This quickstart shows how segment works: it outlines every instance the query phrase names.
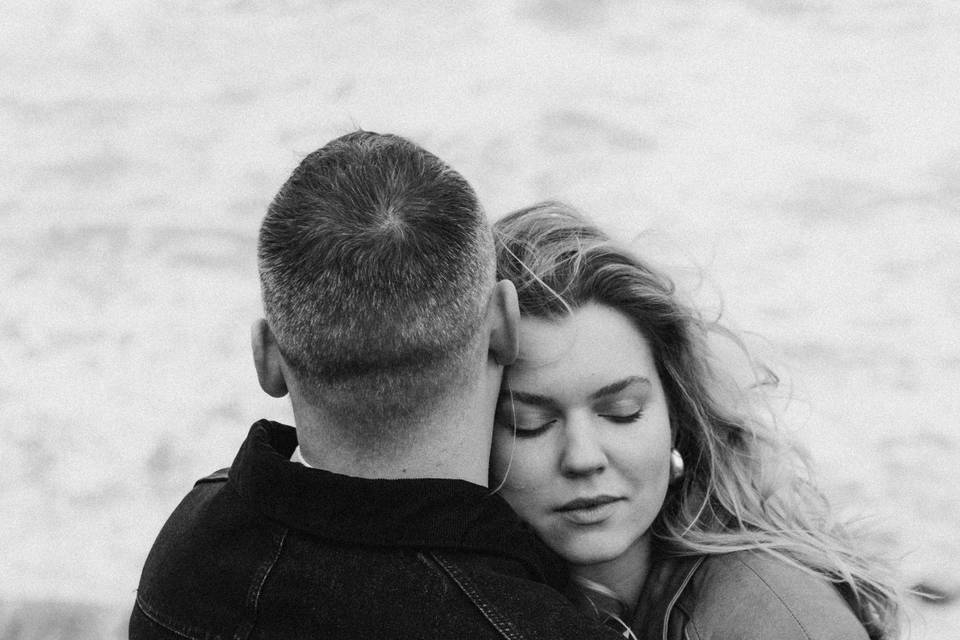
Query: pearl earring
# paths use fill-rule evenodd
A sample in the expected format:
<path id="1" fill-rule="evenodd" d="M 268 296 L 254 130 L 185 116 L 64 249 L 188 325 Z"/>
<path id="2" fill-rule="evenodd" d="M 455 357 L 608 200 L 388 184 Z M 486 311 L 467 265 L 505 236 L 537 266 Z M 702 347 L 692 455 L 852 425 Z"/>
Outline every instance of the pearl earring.
<path id="1" fill-rule="evenodd" d="M 681 453 L 674 447 L 671 452 L 670 461 L 669 482 L 672 484 L 680 479 L 684 474 L 684 463 Z"/>

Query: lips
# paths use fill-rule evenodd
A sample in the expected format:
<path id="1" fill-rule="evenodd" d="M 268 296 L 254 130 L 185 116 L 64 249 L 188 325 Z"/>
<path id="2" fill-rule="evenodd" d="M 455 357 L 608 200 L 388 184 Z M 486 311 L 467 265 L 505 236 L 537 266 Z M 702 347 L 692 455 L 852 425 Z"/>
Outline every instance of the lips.
<path id="1" fill-rule="evenodd" d="M 619 497 L 604 495 L 589 497 L 583 497 L 572 500 L 555 509 L 565 519 L 575 524 L 582 525 L 598 524 L 609 518 L 615 509 L 615 504 L 623 499 Z"/>

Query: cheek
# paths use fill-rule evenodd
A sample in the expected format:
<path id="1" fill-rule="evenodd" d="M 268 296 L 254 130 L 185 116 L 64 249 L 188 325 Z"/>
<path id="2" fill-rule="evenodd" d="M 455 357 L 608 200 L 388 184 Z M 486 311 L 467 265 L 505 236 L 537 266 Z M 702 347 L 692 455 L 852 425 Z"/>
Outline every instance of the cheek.
<path id="1" fill-rule="evenodd" d="M 501 437 L 495 435 L 491 463 L 491 488 L 501 486 L 499 493 L 523 517 L 528 518 L 543 508 L 549 498 L 549 490 L 551 478 L 549 461 L 540 449 L 525 442 L 517 441 L 515 445 L 511 435 Z"/>
<path id="2" fill-rule="evenodd" d="M 627 475 L 632 478 L 635 486 L 641 487 L 652 496 L 663 494 L 669 481 L 670 456 L 672 440 L 668 421 L 665 417 L 658 424 L 657 428 L 653 429 L 648 425 L 618 447 L 618 466 Z"/>

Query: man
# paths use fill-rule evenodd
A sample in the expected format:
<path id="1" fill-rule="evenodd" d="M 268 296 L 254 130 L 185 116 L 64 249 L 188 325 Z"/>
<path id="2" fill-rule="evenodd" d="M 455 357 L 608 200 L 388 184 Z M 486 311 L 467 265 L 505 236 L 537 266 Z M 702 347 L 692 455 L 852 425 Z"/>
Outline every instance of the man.
<path id="1" fill-rule="evenodd" d="M 254 424 L 231 468 L 199 481 L 164 525 L 145 564 L 130 625 L 130 638 L 570 638 L 617 637 L 605 626 L 580 616 L 558 592 L 565 582 L 563 567 L 519 521 L 503 500 L 486 489 L 494 409 L 503 369 L 518 353 L 516 292 L 510 282 L 495 282 L 492 236 L 472 189 L 461 176 L 430 153 L 397 136 L 355 132 L 333 141 L 304 159 L 275 197 L 261 228 L 258 253 L 265 317 L 253 325 L 252 344 L 259 383 L 272 396 L 290 395 L 297 430 L 264 419 Z"/>

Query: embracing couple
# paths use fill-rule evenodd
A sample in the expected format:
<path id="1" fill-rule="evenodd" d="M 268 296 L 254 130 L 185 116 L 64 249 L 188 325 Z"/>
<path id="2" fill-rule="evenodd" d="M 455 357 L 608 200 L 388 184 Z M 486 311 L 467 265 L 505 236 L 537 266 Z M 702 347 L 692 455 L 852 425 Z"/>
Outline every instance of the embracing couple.
<path id="1" fill-rule="evenodd" d="M 402 137 L 360 131 L 334 140 L 305 158 L 273 199 L 261 228 L 258 253 L 265 317 L 252 328 L 253 353 L 260 384 L 268 394 L 291 399 L 296 428 L 265 420 L 255 423 L 230 468 L 200 480 L 169 518 L 145 563 L 130 624 L 131 639 L 472 638 L 730 638 L 826 639 L 891 637 L 896 630 L 896 592 L 830 514 L 818 491 L 798 470 L 795 454 L 718 370 L 707 339 L 714 328 L 678 299 L 668 278 L 616 244 L 577 212 L 553 202 L 511 213 L 490 228 L 470 184 L 440 159 Z"/>

